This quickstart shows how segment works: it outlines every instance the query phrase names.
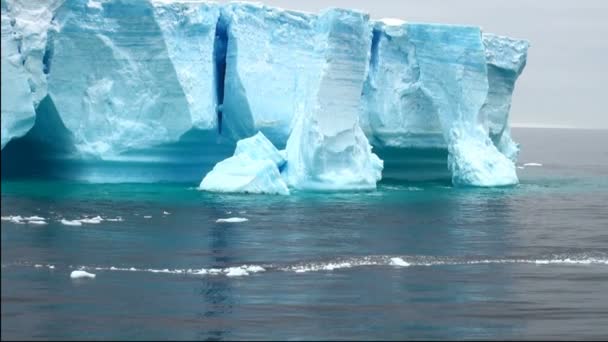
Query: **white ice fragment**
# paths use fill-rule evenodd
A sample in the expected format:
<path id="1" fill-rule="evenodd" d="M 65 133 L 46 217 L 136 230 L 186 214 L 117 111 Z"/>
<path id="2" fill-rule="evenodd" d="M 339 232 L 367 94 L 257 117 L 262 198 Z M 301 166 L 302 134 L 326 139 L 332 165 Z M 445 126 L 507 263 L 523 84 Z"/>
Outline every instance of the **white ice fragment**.
<path id="1" fill-rule="evenodd" d="M 539 163 L 525 163 L 524 166 L 528 166 L 537 167 L 543 166 L 543 164 Z"/>
<path id="2" fill-rule="evenodd" d="M 122 217 L 120 216 L 115 217 L 117 218 L 109 218 L 105 219 L 106 221 L 113 222 L 120 222 L 124 221 Z"/>
<path id="3" fill-rule="evenodd" d="M 163 211 L 163 215 L 170 215 L 170 213 L 166 211 Z"/>
<path id="4" fill-rule="evenodd" d="M 53 265 L 49 265 L 48 268 L 51 269 L 55 269 L 55 266 Z"/>
<path id="5" fill-rule="evenodd" d="M 60 222 L 61 224 L 69 226 L 82 226 L 82 222 L 79 220 L 71 220 L 61 219 Z"/>
<path id="6" fill-rule="evenodd" d="M 394 257 L 390 259 L 390 265 L 395 266 L 405 267 L 410 266 L 410 263 L 407 262 L 401 258 L 397 257 Z"/>
<path id="7" fill-rule="evenodd" d="M 27 224 L 42 225 L 46 225 L 47 223 L 47 222 L 39 220 L 32 220 L 27 222 L 29 223 Z"/>
<path id="8" fill-rule="evenodd" d="M 29 216 L 31 217 L 27 217 L 23 218 L 24 220 L 31 221 L 44 221 L 45 219 L 44 217 L 36 216 Z"/>
<path id="9" fill-rule="evenodd" d="M 102 222 L 103 220 L 104 219 L 99 216 L 98 216 L 91 218 L 86 218 L 78 220 L 82 223 L 91 224 L 98 224 Z"/>
<path id="10" fill-rule="evenodd" d="M 246 269 L 239 267 L 230 267 L 225 270 L 226 276 L 231 277 L 245 276 L 249 275 L 249 274 Z"/>
<path id="11" fill-rule="evenodd" d="M 234 217 L 230 217 L 232 218 L 221 218 L 216 220 L 216 223 L 237 223 L 249 221 L 248 220 L 247 218 Z"/>
<path id="12" fill-rule="evenodd" d="M 92 273 L 87 272 L 82 270 L 74 270 L 76 271 L 72 271 L 70 275 L 70 278 L 74 279 L 87 278 L 92 279 L 96 277 L 96 275 Z"/>
<path id="13" fill-rule="evenodd" d="M 214 168 L 205 176 L 200 184 L 199 189 L 214 192 L 239 193 L 258 193 L 288 195 L 289 191 L 280 173 L 280 168 L 285 162 L 279 152 L 261 132 L 249 138 L 244 139 L 238 142 L 234 155 L 216 164 Z"/>

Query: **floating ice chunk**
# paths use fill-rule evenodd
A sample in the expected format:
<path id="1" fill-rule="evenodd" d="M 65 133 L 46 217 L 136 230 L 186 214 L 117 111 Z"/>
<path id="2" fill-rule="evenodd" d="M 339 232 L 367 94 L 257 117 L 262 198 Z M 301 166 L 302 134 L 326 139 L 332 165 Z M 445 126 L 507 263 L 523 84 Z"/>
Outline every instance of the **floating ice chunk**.
<path id="1" fill-rule="evenodd" d="M 401 258 L 397 257 L 394 257 L 390 259 L 390 265 L 395 266 L 405 267 L 410 266 L 410 263 L 409 263 L 405 261 Z"/>
<path id="2" fill-rule="evenodd" d="M 225 269 L 226 275 L 226 276 L 231 277 L 233 277 L 246 276 L 250 274 L 244 268 L 238 267 L 232 267 Z"/>
<path id="3" fill-rule="evenodd" d="M 36 216 L 29 216 L 31 217 L 27 217 L 23 218 L 24 220 L 31 221 L 44 221 L 45 219 L 44 217 Z"/>
<path id="4" fill-rule="evenodd" d="M 166 211 L 163 211 L 163 215 L 170 215 L 170 213 Z"/>
<path id="5" fill-rule="evenodd" d="M 91 218 L 86 218 L 78 220 L 82 223 L 91 224 L 98 224 L 102 222 L 103 220 L 104 219 L 99 216 L 98 216 Z"/>
<path id="6" fill-rule="evenodd" d="M 253 160 L 269 160 L 273 162 L 280 168 L 284 165 L 286 161 L 284 157 L 270 141 L 266 138 L 262 132 L 258 132 L 257 134 L 249 138 L 239 140 L 237 143 L 234 156 L 246 155 Z"/>
<path id="7" fill-rule="evenodd" d="M 243 266 L 247 272 L 254 273 L 262 272 L 266 271 L 264 268 L 258 265 L 251 265 L 247 266 Z"/>
<path id="8" fill-rule="evenodd" d="M 288 195 L 289 191 L 286 184 L 281 176 L 278 163 L 284 163 L 284 161 L 274 146 L 264 137 L 262 133 L 260 133 L 250 138 L 244 139 L 237 144 L 237 150 L 233 156 L 218 163 L 203 179 L 198 189 L 215 192 L 244 193 L 259 193 Z"/>
<path id="9" fill-rule="evenodd" d="M 236 217 L 232 217 L 230 218 L 221 218 L 216 220 L 217 223 L 239 223 L 248 221 L 248 219 L 246 218 Z"/>
<path id="10" fill-rule="evenodd" d="M 55 269 L 55 266 L 53 265 L 49 265 L 48 268 L 51 269 Z"/>
<path id="11" fill-rule="evenodd" d="M 72 271 L 70 275 L 70 278 L 74 279 L 87 278 L 92 279 L 96 277 L 96 275 L 92 273 L 87 272 L 82 270 L 74 270 L 76 271 Z"/>
<path id="12" fill-rule="evenodd" d="M 120 216 L 115 217 L 117 218 L 107 218 L 104 220 L 111 222 L 120 222 L 124 221 L 122 217 Z"/>
<path id="13" fill-rule="evenodd" d="M 25 224 L 25 220 L 22 216 L 18 215 L 15 216 L 11 215 L 9 216 L 3 216 L 2 219 L 4 221 L 8 221 L 17 224 Z"/>
<path id="14" fill-rule="evenodd" d="M 36 220 L 32 220 L 28 221 L 28 224 L 41 225 L 46 225 L 47 223 L 46 221 Z"/>
<path id="15" fill-rule="evenodd" d="M 525 163 L 524 166 L 528 166 L 537 167 L 543 166 L 543 164 L 539 163 Z"/>
<path id="16" fill-rule="evenodd" d="M 82 222 L 79 220 L 71 220 L 61 219 L 60 222 L 61 224 L 69 226 L 82 226 Z"/>

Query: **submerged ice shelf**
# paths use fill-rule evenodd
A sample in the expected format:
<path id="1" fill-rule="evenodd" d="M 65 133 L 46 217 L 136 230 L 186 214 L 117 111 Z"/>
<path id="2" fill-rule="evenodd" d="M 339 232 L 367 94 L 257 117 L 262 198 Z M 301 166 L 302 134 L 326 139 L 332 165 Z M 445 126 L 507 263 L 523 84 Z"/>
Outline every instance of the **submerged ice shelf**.
<path id="1" fill-rule="evenodd" d="M 433 175 L 450 178 L 456 186 L 494 186 L 518 183 L 515 164 L 519 147 L 511 138 L 508 117 L 515 83 L 525 66 L 529 42 L 482 32 L 478 27 L 413 23 L 397 20 L 373 20 L 363 12 L 334 8 L 315 15 L 244 2 L 221 5 L 211 2 L 153 0 L 47 0 L 35 4 L 25 0 L 2 0 L 2 176 L 57 176 L 95 181 L 125 181 L 194 180 L 212 170 L 216 191 L 223 177 L 235 177 L 227 169 L 276 178 L 264 181 L 283 194 L 288 188 L 321 190 L 373 189 L 382 177 L 412 179 Z M 215 164 L 230 156 L 238 141 L 260 133 L 282 153 L 283 164 L 238 153 L 213 168 Z M 230 184 L 238 192 L 238 181 Z"/>

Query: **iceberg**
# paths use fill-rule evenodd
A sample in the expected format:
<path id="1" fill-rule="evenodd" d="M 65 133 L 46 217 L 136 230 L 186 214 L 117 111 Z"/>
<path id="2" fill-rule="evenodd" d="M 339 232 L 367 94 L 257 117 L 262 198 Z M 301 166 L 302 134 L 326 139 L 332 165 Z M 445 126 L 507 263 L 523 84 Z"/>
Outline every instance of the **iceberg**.
<path id="1" fill-rule="evenodd" d="M 397 19 L 371 20 L 368 14 L 344 9 L 331 9 L 318 14 L 285 10 L 260 4 L 239 2 L 225 4 L 186 0 L 48 0 L 42 1 L 2 0 L 2 138 L 3 164 L 18 162 L 18 155 L 40 154 L 39 160 L 51 160 L 45 141 L 69 145 L 64 149 L 70 164 L 49 166 L 49 170 L 66 170 L 64 177 L 96 181 L 146 181 L 137 175 L 159 173 L 148 181 L 169 180 L 191 181 L 208 172 L 204 186 L 217 190 L 226 177 L 243 177 L 226 190 L 285 193 L 287 188 L 309 190 L 343 190 L 374 189 L 381 178 L 406 178 L 431 175 L 426 166 L 441 170 L 439 177 L 450 177 L 456 186 L 496 186 L 516 184 L 516 163 L 519 147 L 510 136 L 509 115 L 515 84 L 526 65 L 529 42 L 480 31 L 479 27 L 412 23 Z M 54 138 L 60 127 L 62 140 Z M 234 151 L 234 155 L 211 168 Z"/>
<path id="2" fill-rule="evenodd" d="M 290 192 L 280 173 L 279 169 L 285 162 L 281 154 L 260 131 L 255 136 L 238 141 L 237 148 L 233 156 L 218 163 L 203 179 L 200 184 L 199 189 L 212 192 L 270 194 L 288 195 Z"/>

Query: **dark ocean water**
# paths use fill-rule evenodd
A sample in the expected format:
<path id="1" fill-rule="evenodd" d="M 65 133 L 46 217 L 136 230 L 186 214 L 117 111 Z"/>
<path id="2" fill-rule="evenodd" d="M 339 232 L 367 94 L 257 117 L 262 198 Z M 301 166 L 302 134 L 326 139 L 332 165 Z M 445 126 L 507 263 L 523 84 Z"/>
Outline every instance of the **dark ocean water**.
<path id="1" fill-rule="evenodd" d="M 608 337 L 608 131 L 540 129 L 515 129 L 514 138 L 522 144 L 520 186 L 494 189 L 457 189 L 445 184 L 382 183 L 376 192 L 329 194 L 296 193 L 289 197 L 206 194 L 193 189 L 197 184 L 93 184 L 41 181 L 2 181 L 2 216 L 43 216 L 47 225 L 23 224 L 3 220 L 1 228 L 1 309 L 2 339 L 459 339 L 600 339 Z M 59 221 L 98 216 L 107 219 L 98 224 L 66 225 Z M 96 274 L 96 279 L 70 279 L 70 272 L 80 269 Z M 249 219 L 238 223 L 217 223 L 216 219 L 234 217 Z"/>

